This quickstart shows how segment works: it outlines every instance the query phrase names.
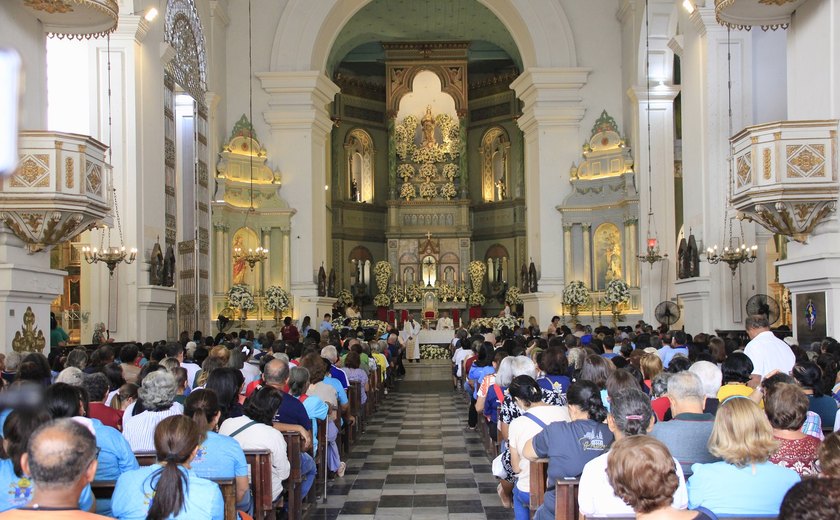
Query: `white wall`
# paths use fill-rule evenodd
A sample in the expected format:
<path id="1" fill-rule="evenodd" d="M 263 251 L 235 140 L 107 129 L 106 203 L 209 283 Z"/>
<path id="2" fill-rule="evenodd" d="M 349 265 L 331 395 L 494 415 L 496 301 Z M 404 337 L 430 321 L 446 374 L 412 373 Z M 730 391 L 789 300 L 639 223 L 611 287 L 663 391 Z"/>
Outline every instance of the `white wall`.
<path id="1" fill-rule="evenodd" d="M 755 124 L 787 119 L 787 62 L 785 58 L 787 51 L 787 32 L 783 30 L 769 31 L 751 30 L 753 45 L 753 120 Z"/>
<path id="2" fill-rule="evenodd" d="M 840 25 L 840 3 L 833 1 L 811 1 L 803 4 L 797 11 L 788 32 L 788 43 L 787 66 L 789 82 L 788 87 L 788 115 L 791 120 L 837 118 L 840 114 L 840 70 L 837 63 L 840 58 L 840 35 L 837 30 Z"/>
<path id="3" fill-rule="evenodd" d="M 20 128 L 24 130 L 45 130 L 47 122 L 46 39 L 41 23 L 17 2 L 0 1 L 0 46 L 14 49 L 21 54 L 24 76 L 23 95 Z"/>

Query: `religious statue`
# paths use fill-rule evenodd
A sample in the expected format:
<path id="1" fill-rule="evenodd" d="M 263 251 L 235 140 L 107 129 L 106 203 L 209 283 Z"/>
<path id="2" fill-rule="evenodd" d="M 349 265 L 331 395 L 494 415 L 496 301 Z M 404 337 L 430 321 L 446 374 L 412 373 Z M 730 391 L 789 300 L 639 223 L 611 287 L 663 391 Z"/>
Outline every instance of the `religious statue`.
<path id="1" fill-rule="evenodd" d="M 246 272 L 246 262 L 243 255 L 234 261 L 232 269 L 233 269 L 232 284 L 235 285 L 243 284 Z M 239 233 L 235 235 L 233 247 L 233 251 L 244 250 L 243 243 L 243 235 Z"/>
<path id="2" fill-rule="evenodd" d="M 609 236 L 605 252 L 606 260 L 606 269 L 605 278 L 606 282 L 614 280 L 621 279 L 622 275 L 620 244 L 611 237 Z"/>
<path id="3" fill-rule="evenodd" d="M 334 268 L 331 268 L 328 279 L 327 288 L 327 297 L 336 297 L 336 273 Z"/>
<path id="4" fill-rule="evenodd" d="M 677 275 L 677 279 L 685 279 L 690 277 L 689 273 L 690 271 L 690 261 L 687 242 L 685 238 L 682 238 L 679 244 L 677 253 L 678 259 L 677 266 L 678 270 Z"/>
<path id="5" fill-rule="evenodd" d="M 430 105 L 427 105 L 426 113 L 425 114 L 421 121 L 422 133 L 422 147 L 427 148 L 431 148 L 435 146 L 435 138 L 434 134 L 435 130 L 435 120 L 432 114 Z"/>
<path id="6" fill-rule="evenodd" d="M 531 261 L 529 266 L 528 273 L 529 288 L 529 292 L 534 293 L 538 292 L 537 271 L 535 265 L 533 261 Z"/>
<path id="7" fill-rule="evenodd" d="M 162 251 L 159 242 L 156 242 L 152 249 L 150 257 L 149 281 L 150 285 L 159 286 L 163 284 L 163 278 L 164 260 Z"/>
<path id="8" fill-rule="evenodd" d="M 360 202 L 360 194 L 357 180 L 352 178 L 350 189 L 350 200 L 356 202 Z"/>
<path id="9" fill-rule="evenodd" d="M 495 199 L 498 201 L 504 200 L 506 196 L 506 189 L 504 181 L 500 179 L 495 182 L 496 194 L 497 198 Z"/>
<path id="10" fill-rule="evenodd" d="M 162 285 L 168 287 L 173 287 L 175 283 L 175 259 L 174 248 L 170 244 L 167 248 L 163 263 L 162 278 Z"/>
<path id="11" fill-rule="evenodd" d="M 528 268 L 524 262 L 520 271 L 520 290 L 522 294 L 530 292 L 530 282 L 529 277 Z"/>
<path id="12" fill-rule="evenodd" d="M 699 268 L 700 259 L 698 247 L 694 235 L 690 233 L 688 243 L 688 250 L 689 262 L 688 277 L 700 277 Z"/>
<path id="13" fill-rule="evenodd" d="M 327 285 L 326 287 L 327 282 L 326 273 L 324 267 L 322 263 L 319 269 L 318 276 L 317 281 L 318 279 L 317 291 L 318 297 L 323 297 L 327 295 Z"/>

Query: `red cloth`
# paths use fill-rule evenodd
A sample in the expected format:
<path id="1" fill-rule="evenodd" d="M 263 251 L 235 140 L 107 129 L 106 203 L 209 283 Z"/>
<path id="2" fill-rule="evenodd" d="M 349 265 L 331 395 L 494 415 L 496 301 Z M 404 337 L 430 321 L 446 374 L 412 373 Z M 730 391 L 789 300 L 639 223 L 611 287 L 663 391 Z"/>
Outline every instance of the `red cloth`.
<path id="1" fill-rule="evenodd" d="M 389 325 L 391 324 L 395 324 L 396 316 L 396 312 L 392 309 L 387 311 L 387 321 Z"/>
<path id="2" fill-rule="evenodd" d="M 403 309 L 402 311 L 401 309 L 401 316 L 400 320 L 402 324 L 403 323 L 408 320 L 408 310 Z"/>
<path id="3" fill-rule="evenodd" d="M 659 397 L 661 398 L 654 399 L 651 403 L 652 408 L 656 415 L 659 421 L 664 421 L 665 414 L 670 408 L 670 400 L 666 397 Z"/>
<path id="4" fill-rule="evenodd" d="M 451 312 L 452 319 L 455 326 L 456 327 L 459 325 L 460 311 L 459 309 L 452 309 Z"/>
<path id="5" fill-rule="evenodd" d="M 388 312 L 387 307 L 383 307 L 381 306 L 377 308 L 377 319 L 381 321 L 386 321 Z"/>
<path id="6" fill-rule="evenodd" d="M 472 365 L 477 358 L 477 357 L 478 356 L 474 355 L 465 360 L 464 367 L 464 371 L 463 375 L 466 380 L 466 378 Z"/>
<path id="7" fill-rule="evenodd" d="M 121 431 L 122 423 L 123 411 L 115 409 L 98 402 L 91 402 L 89 405 L 89 417 L 100 420 L 104 425 L 109 426 Z"/>
<path id="8" fill-rule="evenodd" d="M 247 385 L 245 392 L 245 398 L 250 397 L 251 394 L 258 388 L 262 385 L 262 380 L 252 381 L 249 385 Z"/>
<path id="9" fill-rule="evenodd" d="M 471 321 L 478 318 L 482 317 L 482 308 L 479 306 L 473 306 L 475 307 L 470 307 L 469 312 L 469 317 Z"/>

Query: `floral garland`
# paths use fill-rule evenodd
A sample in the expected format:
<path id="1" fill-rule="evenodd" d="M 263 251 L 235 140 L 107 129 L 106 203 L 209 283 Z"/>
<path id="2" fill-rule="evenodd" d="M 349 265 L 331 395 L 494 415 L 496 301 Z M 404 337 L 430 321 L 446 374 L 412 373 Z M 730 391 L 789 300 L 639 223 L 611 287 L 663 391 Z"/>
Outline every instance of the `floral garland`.
<path id="1" fill-rule="evenodd" d="M 589 302 L 590 298 L 589 291 L 582 281 L 572 281 L 563 289 L 563 304 L 566 305 L 578 305 L 576 306 L 584 305 Z"/>
<path id="2" fill-rule="evenodd" d="M 409 115 L 403 120 L 401 124 L 394 126 L 395 136 L 396 152 L 400 159 L 404 161 L 413 155 L 415 147 L 414 143 L 417 125 L 420 123 L 416 116 Z"/>
<path id="3" fill-rule="evenodd" d="M 454 180 L 457 175 L 458 171 L 458 166 L 452 163 L 448 163 L 443 166 L 442 172 L 444 176 L 451 182 Z"/>
<path id="4" fill-rule="evenodd" d="M 229 307 L 246 311 L 254 309 L 255 305 L 253 296 L 247 285 L 243 284 L 237 284 L 230 288 L 227 297 Z"/>
<path id="5" fill-rule="evenodd" d="M 468 303 L 473 307 L 477 306 L 481 306 L 485 304 L 486 300 L 485 296 L 480 293 L 471 293 L 468 298 Z"/>
<path id="6" fill-rule="evenodd" d="M 446 360 L 450 359 L 450 352 L 448 348 L 437 345 L 420 345 L 420 359 L 441 360 Z"/>
<path id="7" fill-rule="evenodd" d="M 450 200 L 457 195 L 457 191 L 455 186 L 453 182 L 449 182 L 441 186 L 439 193 L 441 196 L 448 200 Z"/>
<path id="8" fill-rule="evenodd" d="M 488 328 L 497 332 L 506 326 L 512 330 L 519 327 L 519 319 L 512 317 L 483 317 L 471 320 L 470 325 L 470 329 L 483 328 Z"/>
<path id="9" fill-rule="evenodd" d="M 391 285 L 390 292 L 390 297 L 392 301 L 396 303 L 402 301 L 405 297 L 405 293 L 402 287 L 396 283 Z"/>
<path id="10" fill-rule="evenodd" d="M 282 312 L 288 309 L 290 305 L 290 297 L 289 293 L 279 286 L 270 286 L 266 291 L 266 295 L 265 308 L 270 311 L 278 311 Z"/>
<path id="11" fill-rule="evenodd" d="M 465 301 L 467 296 L 467 293 L 466 284 L 462 284 L 457 287 L 456 292 L 456 298 L 461 301 Z"/>
<path id="12" fill-rule="evenodd" d="M 406 287 L 405 292 L 406 297 L 411 301 L 414 302 L 418 301 L 422 296 L 422 290 L 423 286 L 419 284 L 411 284 Z"/>
<path id="13" fill-rule="evenodd" d="M 407 181 L 412 178 L 415 173 L 415 169 L 413 165 L 406 163 L 402 163 L 397 168 L 397 174 L 403 181 Z"/>
<path id="14" fill-rule="evenodd" d="M 519 327 L 519 320 L 512 316 L 502 316 L 494 318 L 494 322 L 499 331 L 505 326 L 512 330 L 513 330 Z"/>
<path id="15" fill-rule="evenodd" d="M 374 271 L 378 292 L 381 294 L 387 293 L 388 285 L 393 271 L 391 265 L 388 261 L 382 260 L 375 264 Z"/>
<path id="16" fill-rule="evenodd" d="M 427 180 L 427 181 L 432 179 L 437 176 L 438 172 L 437 167 L 432 163 L 428 162 L 421 165 L 419 170 L 420 176 Z"/>
<path id="17" fill-rule="evenodd" d="M 369 319 L 350 318 L 349 327 L 354 330 L 358 329 L 360 327 L 363 329 L 376 329 L 376 338 L 380 337 L 390 329 L 390 325 L 384 321 Z M 339 315 L 335 315 L 332 322 L 331 321 L 334 330 L 340 330 L 346 326 L 345 321 L 349 318 Z"/>
<path id="18" fill-rule="evenodd" d="M 346 307 L 354 303 L 354 299 L 351 292 L 347 289 L 342 289 L 337 296 L 337 302 Z"/>
<path id="19" fill-rule="evenodd" d="M 514 286 L 508 288 L 505 297 L 505 302 L 509 305 L 518 305 L 523 303 L 521 296 L 521 292 L 519 287 Z"/>
<path id="20" fill-rule="evenodd" d="M 434 198 L 437 194 L 437 189 L 434 183 L 428 180 L 427 179 L 424 183 L 420 184 L 420 194 L 422 198 L 426 199 L 430 199 Z"/>
<path id="21" fill-rule="evenodd" d="M 400 190 L 400 197 L 405 199 L 409 202 L 412 198 L 416 198 L 416 190 L 413 184 L 408 182 L 404 182 Z"/>
<path id="22" fill-rule="evenodd" d="M 630 297 L 630 292 L 628 284 L 623 279 L 614 279 L 607 284 L 605 294 L 604 301 L 609 304 L 623 304 L 629 301 Z"/>
<path id="23" fill-rule="evenodd" d="M 391 304 L 391 299 L 388 294 L 384 293 L 379 293 L 374 297 L 373 302 L 377 307 L 387 307 Z"/>
<path id="24" fill-rule="evenodd" d="M 456 288 L 451 284 L 444 283 L 440 285 L 438 293 L 442 302 L 446 302 L 456 297 Z"/>
<path id="25" fill-rule="evenodd" d="M 468 270 L 470 277 L 471 285 L 473 293 L 480 293 L 482 281 L 486 272 L 486 267 L 485 263 L 479 260 L 472 260 L 468 266 Z"/>

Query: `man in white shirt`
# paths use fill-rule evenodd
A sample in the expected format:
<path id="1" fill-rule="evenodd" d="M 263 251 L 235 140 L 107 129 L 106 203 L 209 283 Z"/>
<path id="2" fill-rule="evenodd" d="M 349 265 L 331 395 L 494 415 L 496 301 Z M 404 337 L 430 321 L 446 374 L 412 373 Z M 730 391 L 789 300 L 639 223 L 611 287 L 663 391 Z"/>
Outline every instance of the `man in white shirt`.
<path id="1" fill-rule="evenodd" d="M 754 315 L 748 317 L 745 322 L 745 329 L 751 341 L 747 345 L 744 352 L 752 361 L 754 368 L 748 385 L 754 388 L 758 386 L 763 378 L 775 370 L 785 374 L 790 374 L 795 363 L 795 355 L 787 344 L 778 338 L 771 332 L 769 320 L 764 315 Z"/>
<path id="2" fill-rule="evenodd" d="M 442 311 L 441 317 L 437 320 L 436 330 L 451 330 L 454 328 L 454 324 L 453 320 L 449 316 L 448 311 Z"/>

